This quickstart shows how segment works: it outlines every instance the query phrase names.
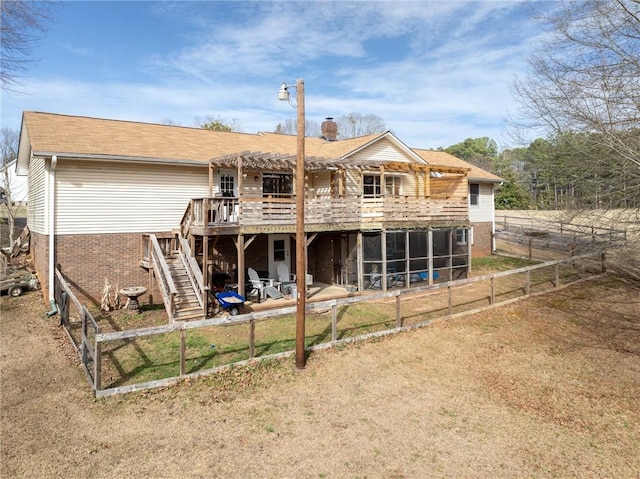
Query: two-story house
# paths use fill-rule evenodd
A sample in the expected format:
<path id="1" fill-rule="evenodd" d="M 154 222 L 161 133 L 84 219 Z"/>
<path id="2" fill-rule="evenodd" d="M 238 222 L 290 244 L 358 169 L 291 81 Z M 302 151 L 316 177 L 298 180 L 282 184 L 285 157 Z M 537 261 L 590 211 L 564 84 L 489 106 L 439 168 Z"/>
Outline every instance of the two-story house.
<path id="1" fill-rule="evenodd" d="M 211 131 L 204 129 L 24 111 L 16 172 L 29 177 L 28 218 L 34 262 L 47 299 L 52 299 L 53 270 L 57 267 L 82 297 L 97 304 L 105 281 L 122 286 L 155 284 L 166 301 L 167 283 L 152 251 L 169 256 L 174 249 L 187 249 L 191 265 L 197 264 L 205 287 L 213 288 L 217 275 L 227 275 L 243 289 L 247 281 L 244 272 L 249 267 L 275 279 L 281 262 L 295 275 L 296 200 L 295 195 L 296 137 L 270 133 L 248 134 Z M 370 288 L 386 289 L 467 276 L 471 255 L 491 254 L 493 230 L 493 188 L 502 179 L 443 152 L 411 149 L 391 132 L 350 139 L 312 138 L 305 139 L 305 223 L 307 275 L 313 283 L 336 284 L 360 291 Z"/>

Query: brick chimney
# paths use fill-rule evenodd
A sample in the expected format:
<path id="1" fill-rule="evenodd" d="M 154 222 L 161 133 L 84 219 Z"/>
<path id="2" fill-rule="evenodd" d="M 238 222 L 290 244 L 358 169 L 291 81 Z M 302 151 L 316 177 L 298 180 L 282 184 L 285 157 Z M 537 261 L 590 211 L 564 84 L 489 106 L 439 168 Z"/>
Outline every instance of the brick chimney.
<path id="1" fill-rule="evenodd" d="M 337 124 L 332 117 L 327 117 L 323 123 L 321 124 L 321 128 L 322 138 L 328 141 L 337 141 L 338 128 Z"/>

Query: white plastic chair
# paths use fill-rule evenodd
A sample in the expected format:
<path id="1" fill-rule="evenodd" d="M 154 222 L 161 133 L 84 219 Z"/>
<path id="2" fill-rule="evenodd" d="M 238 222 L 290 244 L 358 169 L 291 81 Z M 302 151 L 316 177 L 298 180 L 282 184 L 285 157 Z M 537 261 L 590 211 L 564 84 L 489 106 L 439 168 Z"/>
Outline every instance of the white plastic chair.
<path id="1" fill-rule="evenodd" d="M 281 284 L 281 290 L 286 292 L 286 288 L 290 287 L 291 285 L 296 284 L 292 276 L 289 271 L 287 264 L 283 263 L 278 263 L 277 268 L 277 272 L 278 280 Z"/>
<path id="2" fill-rule="evenodd" d="M 274 285 L 274 280 L 266 278 L 260 278 L 255 270 L 251 268 L 248 268 L 248 272 L 249 280 L 253 289 L 251 293 L 257 292 L 259 302 L 265 299 L 265 288 Z"/>

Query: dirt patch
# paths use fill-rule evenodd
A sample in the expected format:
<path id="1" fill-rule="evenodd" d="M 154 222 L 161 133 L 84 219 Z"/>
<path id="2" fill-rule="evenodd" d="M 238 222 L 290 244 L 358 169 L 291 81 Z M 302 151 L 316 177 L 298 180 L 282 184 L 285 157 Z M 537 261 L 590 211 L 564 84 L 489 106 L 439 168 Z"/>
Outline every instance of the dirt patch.
<path id="1" fill-rule="evenodd" d="M 607 277 L 458 320 L 435 322 L 430 327 L 377 340 L 312 354 L 304 371 L 296 371 L 292 360 L 270 361 L 196 380 L 186 381 L 175 387 L 95 400 L 88 389 L 86 378 L 55 318 L 45 318 L 46 307 L 36 292 L 16 298 L 2 298 L 1 317 L 2 447 L 0 477 L 252 477 L 305 478 L 360 477 L 379 478 L 470 477 L 639 477 L 640 469 L 640 289 L 635 285 Z"/>

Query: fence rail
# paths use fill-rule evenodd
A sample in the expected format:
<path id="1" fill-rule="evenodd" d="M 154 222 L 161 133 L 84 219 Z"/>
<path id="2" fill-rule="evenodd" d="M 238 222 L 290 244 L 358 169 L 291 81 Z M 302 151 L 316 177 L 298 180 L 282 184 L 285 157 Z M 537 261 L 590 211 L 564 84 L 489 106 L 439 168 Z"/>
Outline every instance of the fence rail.
<path id="1" fill-rule="evenodd" d="M 102 344 L 96 340 L 103 330 L 97 323 L 85 305 L 81 304 L 58 269 L 56 267 L 54 291 L 56 302 L 59 308 L 60 323 L 79 355 L 85 373 L 93 390 L 96 394 L 101 390 L 102 352 Z M 71 305 L 75 313 L 72 315 Z M 77 333 L 78 325 L 80 334 Z"/>
<path id="2" fill-rule="evenodd" d="M 307 303 L 307 314 L 329 319 L 311 323 L 317 332 L 307 331 L 307 349 L 312 350 L 330 347 L 335 345 L 398 332 L 424 326 L 441 317 L 457 317 L 550 291 L 606 272 L 605 253 L 598 252 L 543 263 L 513 270 L 420 287 Z M 259 359 L 275 358 L 293 354 L 293 343 L 287 335 L 293 335 L 293 331 L 270 333 L 271 321 L 282 321 L 296 312 L 295 306 L 273 310 L 268 310 L 229 317 L 220 317 L 186 322 L 176 321 L 170 325 L 111 332 L 96 332 L 92 351 L 94 364 L 104 365 L 101 355 L 107 354 L 112 361 L 129 344 L 149 362 L 153 354 L 146 352 L 145 347 L 159 342 L 158 337 L 164 335 L 168 345 L 159 355 L 158 363 L 175 365 L 175 374 L 132 384 L 126 383 L 131 375 L 121 363 L 115 368 L 123 377 L 100 390 L 100 382 L 95 382 L 94 392 L 98 397 L 164 386 L 185 378 L 210 374 L 233 365 L 241 365 Z M 188 332 L 205 331 L 213 337 L 223 338 L 227 335 L 224 328 L 246 328 L 246 342 L 242 346 L 230 341 L 227 352 L 219 354 L 229 355 L 230 361 L 215 365 L 211 362 L 214 352 L 205 358 L 189 356 L 191 348 L 204 347 L 202 337 L 189 341 Z M 351 325 L 344 317 L 345 311 L 366 302 L 379 302 L 381 310 L 385 308 L 386 316 L 373 326 Z M 432 295 L 423 305 L 433 305 L 433 309 L 422 313 L 409 312 L 409 308 L 403 308 L 403 302 L 415 309 L 416 297 Z M 471 298 L 467 285 L 484 282 L 488 285 L 475 298 Z M 131 366 L 132 371 L 153 370 L 154 364 Z M 279 324 L 280 328 L 288 328 L 293 320 Z M 269 352 L 279 344 L 285 347 L 279 351 Z"/>
<path id="3" fill-rule="evenodd" d="M 549 259 L 549 256 L 567 255 L 571 256 L 589 253 L 596 250 L 617 248 L 627 243 L 627 230 L 559 221 L 544 220 L 535 218 L 503 215 L 496 218 L 496 237 L 498 250 L 507 249 L 508 254 L 520 256 L 532 260 Z M 518 248 L 517 252 L 513 247 Z"/>

